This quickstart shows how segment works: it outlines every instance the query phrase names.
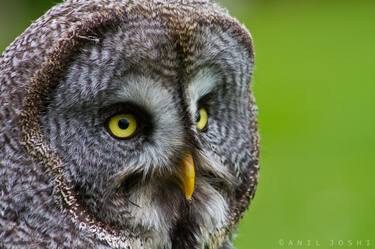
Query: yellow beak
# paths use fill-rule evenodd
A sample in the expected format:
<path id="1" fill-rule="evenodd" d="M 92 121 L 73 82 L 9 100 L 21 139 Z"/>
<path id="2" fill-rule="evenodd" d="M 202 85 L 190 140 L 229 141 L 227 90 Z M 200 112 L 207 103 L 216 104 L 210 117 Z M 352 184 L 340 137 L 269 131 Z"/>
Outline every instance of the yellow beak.
<path id="1" fill-rule="evenodd" d="M 180 175 L 180 187 L 185 196 L 186 200 L 190 201 L 192 198 L 195 187 L 195 167 L 192 155 L 190 154 L 186 156 L 182 162 L 182 169 Z"/>

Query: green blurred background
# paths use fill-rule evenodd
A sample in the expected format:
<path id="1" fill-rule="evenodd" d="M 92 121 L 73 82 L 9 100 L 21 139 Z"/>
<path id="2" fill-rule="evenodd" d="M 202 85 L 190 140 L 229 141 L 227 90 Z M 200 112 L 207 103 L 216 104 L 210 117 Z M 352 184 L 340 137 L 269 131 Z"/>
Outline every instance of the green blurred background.
<path id="1" fill-rule="evenodd" d="M 221 0 L 222 4 L 252 31 L 256 48 L 256 65 L 254 88 L 260 110 L 259 120 L 262 140 L 261 180 L 256 197 L 242 223 L 235 243 L 237 249 L 310 248 L 375 248 L 375 73 L 375 1 L 293 0 L 282 1 L 262 0 Z M 33 21 L 58 1 L 15 0 L 0 0 L 0 51 L 4 48 Z"/>

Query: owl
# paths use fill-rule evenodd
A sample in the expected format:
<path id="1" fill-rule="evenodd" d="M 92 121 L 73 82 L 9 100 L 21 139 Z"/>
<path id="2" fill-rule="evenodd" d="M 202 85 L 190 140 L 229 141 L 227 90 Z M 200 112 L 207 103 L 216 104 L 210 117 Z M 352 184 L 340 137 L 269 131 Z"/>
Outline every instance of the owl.
<path id="1" fill-rule="evenodd" d="M 254 64 L 253 42 L 248 31 L 217 4 L 207 0 L 67 0 L 51 9 L 34 23 L 5 50 L 0 60 L 0 248 L 121 249 L 229 249 L 239 221 L 254 195 L 258 179 L 259 149 L 256 115 L 257 110 L 250 85 Z"/>

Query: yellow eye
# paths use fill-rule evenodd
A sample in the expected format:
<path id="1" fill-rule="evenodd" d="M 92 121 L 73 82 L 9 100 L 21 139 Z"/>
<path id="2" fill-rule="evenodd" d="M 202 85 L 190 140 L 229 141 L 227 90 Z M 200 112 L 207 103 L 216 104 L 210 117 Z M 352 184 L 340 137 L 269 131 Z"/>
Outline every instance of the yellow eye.
<path id="1" fill-rule="evenodd" d="M 203 131 L 207 128 L 208 122 L 208 114 L 205 108 L 201 107 L 199 110 L 197 120 L 196 126 L 198 130 Z"/>
<path id="2" fill-rule="evenodd" d="M 120 114 L 114 116 L 109 119 L 108 124 L 108 130 L 111 135 L 119 139 L 127 139 L 133 136 L 135 133 L 137 129 L 137 122 L 135 118 L 132 114 Z"/>

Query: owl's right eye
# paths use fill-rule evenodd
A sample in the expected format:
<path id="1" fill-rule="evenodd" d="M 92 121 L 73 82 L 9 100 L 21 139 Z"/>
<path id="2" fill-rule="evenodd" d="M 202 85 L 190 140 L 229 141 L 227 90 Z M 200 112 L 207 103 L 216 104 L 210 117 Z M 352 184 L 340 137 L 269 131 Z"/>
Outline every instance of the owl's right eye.
<path id="1" fill-rule="evenodd" d="M 110 118 L 107 122 L 107 129 L 110 134 L 114 137 L 118 139 L 128 139 L 130 138 L 136 133 L 137 129 L 137 121 L 133 114 L 119 114 Z"/>

